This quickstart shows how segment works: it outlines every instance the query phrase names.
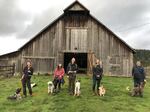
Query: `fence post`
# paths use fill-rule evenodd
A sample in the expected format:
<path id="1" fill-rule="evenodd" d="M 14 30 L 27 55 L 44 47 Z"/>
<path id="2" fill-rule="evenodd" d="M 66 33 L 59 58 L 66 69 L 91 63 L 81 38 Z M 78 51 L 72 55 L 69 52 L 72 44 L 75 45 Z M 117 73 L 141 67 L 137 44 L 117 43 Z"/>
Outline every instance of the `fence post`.
<path id="1" fill-rule="evenodd" d="M 15 71 L 15 63 L 13 63 L 13 64 L 12 68 L 13 66 L 12 71 L 12 77 L 14 75 Z"/>

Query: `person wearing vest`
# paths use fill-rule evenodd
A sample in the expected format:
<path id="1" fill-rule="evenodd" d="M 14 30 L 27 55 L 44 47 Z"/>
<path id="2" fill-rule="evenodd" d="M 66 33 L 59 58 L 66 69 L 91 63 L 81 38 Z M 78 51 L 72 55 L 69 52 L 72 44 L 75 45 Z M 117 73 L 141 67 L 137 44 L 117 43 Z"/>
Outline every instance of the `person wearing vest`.
<path id="1" fill-rule="evenodd" d="M 29 59 L 26 63 L 26 65 L 23 70 L 23 75 L 21 80 L 22 82 L 23 91 L 23 95 L 26 97 L 27 96 L 26 87 L 27 85 L 29 92 L 30 96 L 32 96 L 31 82 L 30 81 L 33 74 L 33 69 L 31 63 L 31 62 Z"/>
<path id="2" fill-rule="evenodd" d="M 96 64 L 93 67 L 92 71 L 93 71 L 93 87 L 92 87 L 92 90 L 93 90 L 93 95 L 99 95 L 99 87 L 100 87 L 100 82 L 101 82 L 102 76 L 103 74 L 102 62 L 99 60 L 98 59 L 96 60 Z M 97 91 L 95 92 L 95 86 Z M 96 86 L 97 86 L 97 87 Z"/>
<path id="3" fill-rule="evenodd" d="M 75 61 L 76 61 L 75 58 L 72 58 L 70 63 L 68 64 L 67 69 L 67 75 L 69 76 L 67 76 L 69 80 L 69 85 L 68 90 L 69 88 L 69 94 L 72 95 L 74 94 L 75 82 L 76 78 L 76 74 L 78 70 L 78 67 Z"/>

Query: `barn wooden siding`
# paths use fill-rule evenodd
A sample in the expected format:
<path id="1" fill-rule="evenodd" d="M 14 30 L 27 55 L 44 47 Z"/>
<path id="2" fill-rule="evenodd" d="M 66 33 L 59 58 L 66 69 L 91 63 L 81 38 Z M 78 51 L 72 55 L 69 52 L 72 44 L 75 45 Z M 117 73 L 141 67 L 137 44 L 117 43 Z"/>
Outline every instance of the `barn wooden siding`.
<path id="1" fill-rule="evenodd" d="M 15 59 L 18 66 L 20 66 L 24 65 L 25 59 L 31 59 L 33 63 L 33 67 L 35 68 L 35 72 L 49 72 L 54 70 L 55 66 L 59 63 L 64 63 L 64 53 L 67 52 L 88 53 L 88 70 L 90 70 L 90 54 L 92 51 L 92 54 L 103 61 L 103 65 L 105 74 L 110 75 L 121 75 L 130 76 L 131 74 L 131 69 L 133 65 L 133 51 L 126 43 L 121 40 L 112 32 L 102 24 L 99 21 L 89 14 L 89 11 L 82 6 L 77 0 L 76 2 L 69 7 L 70 8 L 65 10 L 63 15 L 62 15 L 50 25 L 48 26 L 37 35 L 30 41 L 21 48 L 19 49 L 19 53 L 17 57 L 15 56 L 7 59 L 10 60 L 8 61 Z M 17 71 L 21 71 L 21 67 L 20 68 L 18 67 Z"/>
<path id="2" fill-rule="evenodd" d="M 17 72 L 21 70 L 22 70 L 22 66 L 20 65 L 21 63 L 21 56 L 18 51 L 17 52 L 13 52 L 2 56 L 0 58 L 0 65 L 5 66 L 11 66 L 15 64 L 15 71 Z"/>

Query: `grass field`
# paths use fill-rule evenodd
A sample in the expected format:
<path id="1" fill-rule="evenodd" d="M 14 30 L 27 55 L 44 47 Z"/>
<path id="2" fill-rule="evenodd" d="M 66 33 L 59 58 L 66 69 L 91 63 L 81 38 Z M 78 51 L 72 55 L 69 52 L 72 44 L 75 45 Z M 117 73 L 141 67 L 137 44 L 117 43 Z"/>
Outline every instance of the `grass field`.
<path id="1" fill-rule="evenodd" d="M 52 79 L 51 78 L 50 76 L 36 76 L 32 77 L 32 82 L 34 82 L 38 84 L 38 86 L 34 88 L 33 89 L 34 96 L 32 97 L 29 96 L 19 101 L 10 101 L 6 99 L 9 95 L 13 94 L 16 88 L 21 86 L 19 79 L 20 78 L 12 78 L 0 80 L 0 112 L 150 112 L 150 85 L 148 82 L 145 88 L 145 93 L 143 98 L 137 97 L 133 97 L 129 96 L 127 91 L 126 90 L 126 86 L 131 86 L 132 88 L 132 79 L 130 78 L 124 78 L 108 77 L 104 77 L 102 81 L 103 85 L 106 87 L 107 91 L 106 96 L 102 97 L 96 96 L 92 96 L 91 88 L 92 82 L 90 77 L 86 76 L 78 76 L 78 79 L 82 80 L 81 81 L 81 95 L 80 97 L 76 97 L 68 95 L 67 90 L 67 78 L 65 84 L 62 88 L 61 92 L 55 95 L 49 96 L 47 94 L 47 82 Z"/>

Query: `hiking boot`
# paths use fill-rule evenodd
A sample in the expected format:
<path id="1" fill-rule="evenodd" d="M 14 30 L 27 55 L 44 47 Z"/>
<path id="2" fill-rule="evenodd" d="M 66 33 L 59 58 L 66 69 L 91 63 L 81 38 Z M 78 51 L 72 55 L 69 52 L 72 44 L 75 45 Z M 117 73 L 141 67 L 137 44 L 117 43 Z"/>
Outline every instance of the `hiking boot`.
<path id="1" fill-rule="evenodd" d="M 143 98 L 143 95 L 140 95 L 141 98 Z"/>
<path id="2" fill-rule="evenodd" d="M 98 89 L 96 95 L 99 96 L 99 92 Z"/>
<path id="3" fill-rule="evenodd" d="M 73 95 L 72 91 L 70 94 L 69 92 L 69 95 Z"/>
<path id="4" fill-rule="evenodd" d="M 95 91 L 93 91 L 93 96 L 96 96 L 97 95 Z"/>
<path id="5" fill-rule="evenodd" d="M 142 99 L 143 95 L 142 92 L 141 94 L 140 92 L 139 95 Z"/>
<path id="6" fill-rule="evenodd" d="M 23 98 L 26 98 L 27 96 L 28 95 L 23 95 Z"/>

